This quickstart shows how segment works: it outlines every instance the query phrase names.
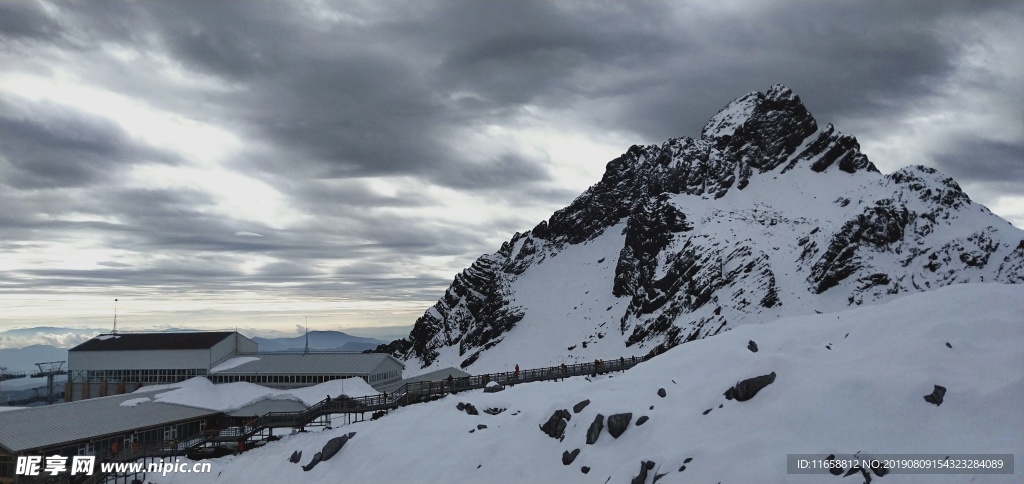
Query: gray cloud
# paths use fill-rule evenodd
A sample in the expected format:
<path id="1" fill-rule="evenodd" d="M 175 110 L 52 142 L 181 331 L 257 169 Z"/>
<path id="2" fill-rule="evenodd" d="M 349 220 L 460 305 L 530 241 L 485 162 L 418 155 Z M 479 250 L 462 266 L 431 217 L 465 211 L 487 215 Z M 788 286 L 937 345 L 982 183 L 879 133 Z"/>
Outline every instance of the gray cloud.
<path id="1" fill-rule="evenodd" d="M 494 126 L 515 129 L 545 120 L 537 129 L 554 134 L 570 129 L 600 143 L 614 133 L 644 145 L 680 135 L 697 136 L 708 118 L 734 98 L 781 81 L 798 93 L 822 125 L 829 122 L 865 141 L 884 138 L 898 121 L 922 115 L 961 116 L 948 106 L 982 106 L 978 92 L 1002 100 L 1003 107 L 955 130 L 950 149 L 922 155 L 947 173 L 982 188 L 989 199 L 1021 195 L 1022 161 L 1022 135 L 996 137 L 985 131 L 997 125 L 1024 132 L 1021 59 L 991 59 L 991 36 L 1012 40 L 1024 25 L 1021 2 L 921 2 L 753 2 L 734 8 L 690 2 L 273 2 L 37 3 L 0 2 L 0 57 L 6 73 L 64 80 L 116 92 L 147 107 L 219 128 L 239 139 L 241 147 L 218 166 L 261 182 L 281 194 L 281 203 L 304 217 L 283 221 L 224 212 L 219 198 L 236 187 L 180 184 L 126 185 L 116 176 L 144 164 L 175 169 L 199 164 L 178 152 L 196 141 L 176 139 L 177 146 L 151 146 L 105 115 L 6 92 L 0 100 L 0 227 L 0 254 L 22 261 L 54 244 L 85 244 L 118 250 L 99 257 L 93 268 L 25 264 L 0 276 L 0 287 L 25 294 L 128 287 L 235 295 L 245 290 L 385 301 L 436 300 L 455 272 L 574 198 L 553 159 L 489 131 Z M 491 206 L 484 219 L 452 221 L 448 191 Z M 397 180 L 390 191 L 376 188 L 371 179 Z M 968 78 L 963 73 L 968 60 L 983 58 Z"/>

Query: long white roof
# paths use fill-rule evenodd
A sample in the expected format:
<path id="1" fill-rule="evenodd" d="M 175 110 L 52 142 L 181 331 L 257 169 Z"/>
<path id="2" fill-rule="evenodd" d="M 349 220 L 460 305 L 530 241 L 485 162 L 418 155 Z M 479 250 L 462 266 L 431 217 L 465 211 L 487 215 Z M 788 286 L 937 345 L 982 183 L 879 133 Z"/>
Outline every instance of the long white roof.
<path id="1" fill-rule="evenodd" d="M 120 406 L 125 401 L 153 395 L 152 393 L 137 392 L 128 394 L 95 398 L 72 402 L 0 412 L 0 446 L 13 453 L 28 449 L 49 448 L 62 444 L 152 427 L 157 427 L 173 422 L 197 418 L 220 413 L 212 410 L 176 404 L 154 402 L 133 406 Z"/>
<path id="2" fill-rule="evenodd" d="M 389 359 L 403 367 L 402 363 L 389 354 L 377 353 L 314 353 L 305 354 L 299 353 L 264 353 L 249 355 L 240 355 L 235 358 L 247 358 L 251 360 L 234 365 L 232 360 L 228 360 L 214 368 L 210 375 L 241 375 L 274 374 L 315 375 L 327 374 L 364 375 L 371 374 L 381 365 Z M 252 357 L 259 358 L 252 361 Z"/>

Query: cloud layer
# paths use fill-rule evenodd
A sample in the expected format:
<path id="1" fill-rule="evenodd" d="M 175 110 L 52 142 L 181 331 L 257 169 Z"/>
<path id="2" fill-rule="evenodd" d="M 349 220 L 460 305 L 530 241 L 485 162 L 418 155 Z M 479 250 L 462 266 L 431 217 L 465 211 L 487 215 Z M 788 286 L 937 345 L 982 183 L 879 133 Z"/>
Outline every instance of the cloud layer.
<path id="1" fill-rule="evenodd" d="M 885 172 L 913 163 L 929 164 L 957 178 L 972 197 L 1024 226 L 1024 61 L 1018 33 L 1024 30 L 1024 6 L 1019 2 L 640 2 L 77 2 L 0 2 L 0 217 L 0 325 L 108 325 L 113 297 L 121 297 L 128 320 L 137 325 L 259 326 L 289 328 L 304 314 L 321 326 L 408 324 L 438 297 L 458 270 L 564 205 L 600 177 L 605 163 L 634 144 L 660 143 L 670 136 L 696 136 L 708 118 L 735 97 L 782 82 L 798 93 L 818 120 L 859 138 L 864 151 Z"/>

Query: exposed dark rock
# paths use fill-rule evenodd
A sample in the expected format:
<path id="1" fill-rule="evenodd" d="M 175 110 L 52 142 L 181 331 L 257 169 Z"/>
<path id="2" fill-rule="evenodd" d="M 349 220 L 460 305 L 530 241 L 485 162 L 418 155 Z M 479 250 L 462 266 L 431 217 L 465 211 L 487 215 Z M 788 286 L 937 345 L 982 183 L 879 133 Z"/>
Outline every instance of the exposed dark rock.
<path id="1" fill-rule="evenodd" d="M 829 471 L 832 475 L 837 476 L 842 475 L 845 469 L 839 466 L 834 462 L 836 458 L 834 454 L 830 454 L 825 460 L 830 463 L 829 466 Z"/>
<path id="2" fill-rule="evenodd" d="M 748 347 L 747 347 L 751 352 L 755 352 L 755 354 L 758 350 L 758 347 L 756 343 L 752 340 L 751 339 L 748 343 Z"/>
<path id="3" fill-rule="evenodd" d="M 923 397 L 929 403 L 935 404 L 936 406 L 940 406 L 943 402 L 945 393 L 946 393 L 946 387 L 935 385 L 932 393 Z"/>
<path id="4" fill-rule="evenodd" d="M 463 402 L 458 402 L 456 406 L 457 410 L 462 411 L 466 410 L 465 409 L 465 405 L 467 405 Z"/>
<path id="5" fill-rule="evenodd" d="M 304 471 L 308 471 L 315 467 L 321 460 L 322 456 L 320 452 L 317 452 L 313 457 L 309 463 L 302 467 Z"/>
<path id="6" fill-rule="evenodd" d="M 682 472 L 686 470 L 686 465 L 682 465 L 679 469 L 679 472 Z"/>
<path id="7" fill-rule="evenodd" d="M 483 412 L 488 414 L 491 415 L 497 415 L 505 411 L 506 409 L 507 408 L 502 408 L 492 407 L 484 410 Z"/>
<path id="8" fill-rule="evenodd" d="M 478 415 L 479 413 L 475 406 L 469 403 L 466 403 L 464 409 L 467 414 L 472 415 Z"/>
<path id="9" fill-rule="evenodd" d="M 701 413 L 703 413 L 703 415 L 706 415 L 712 411 L 712 408 L 710 408 L 708 409 Z"/>
<path id="10" fill-rule="evenodd" d="M 581 469 L 580 469 L 583 474 L 588 474 L 590 470 L 590 467 L 588 466 L 582 466 Z"/>
<path id="11" fill-rule="evenodd" d="M 344 445 L 350 438 L 346 435 L 334 438 L 333 438 L 326 443 L 322 449 L 321 453 L 321 460 L 326 461 L 333 457 Z"/>
<path id="12" fill-rule="evenodd" d="M 734 386 L 728 389 L 724 394 L 726 398 L 730 400 L 734 399 L 738 401 L 746 401 L 752 398 L 763 388 L 774 382 L 776 378 L 776 372 L 744 380 L 738 383 Z"/>
<path id="13" fill-rule="evenodd" d="M 577 414 L 581 412 L 586 406 L 590 404 L 590 401 L 591 400 L 587 399 L 580 402 L 573 406 L 573 412 Z"/>
<path id="14" fill-rule="evenodd" d="M 615 414 L 608 417 L 608 428 L 609 432 L 613 437 L 618 438 L 626 430 L 632 419 L 632 413 L 622 413 L 618 414 Z"/>
<path id="15" fill-rule="evenodd" d="M 948 342 L 945 343 L 945 344 L 947 348 L 952 348 L 952 345 Z"/>
<path id="16" fill-rule="evenodd" d="M 659 396 L 660 397 L 664 398 L 667 394 L 665 389 L 660 387 L 657 393 Z"/>
<path id="17" fill-rule="evenodd" d="M 649 420 L 649 416 L 642 416 L 637 419 L 637 420 L 635 424 L 636 426 L 640 426 L 644 424 L 645 422 Z"/>
<path id="18" fill-rule="evenodd" d="M 480 430 L 488 428 L 487 425 L 483 424 L 478 424 L 477 427 L 478 430 Z"/>
<path id="19" fill-rule="evenodd" d="M 600 434 L 604 427 L 604 416 L 600 413 L 596 415 L 595 419 L 589 427 L 586 436 L 586 443 L 590 445 L 594 444 L 598 439 Z"/>
<path id="20" fill-rule="evenodd" d="M 657 483 L 660 479 L 666 475 L 667 475 L 667 473 L 663 473 L 661 474 L 656 474 L 652 481 L 652 484 Z"/>
<path id="21" fill-rule="evenodd" d="M 684 462 L 684 464 L 691 462 L 694 459 L 687 457 L 689 458 L 685 458 L 683 462 Z"/>
<path id="22" fill-rule="evenodd" d="M 563 451 L 562 460 L 563 465 L 570 465 L 580 453 L 580 449 L 578 448 L 571 452 L 567 451 Z"/>
<path id="23" fill-rule="evenodd" d="M 289 462 L 293 463 L 297 463 L 301 460 L 302 452 L 301 450 L 295 450 L 291 455 L 289 459 Z"/>
<path id="24" fill-rule="evenodd" d="M 553 414 L 540 428 L 543 432 L 553 438 L 559 439 L 563 437 L 565 429 L 567 425 L 567 421 L 571 419 L 571 414 L 566 409 L 560 409 L 553 413 Z"/>
<path id="25" fill-rule="evenodd" d="M 641 464 L 640 473 L 631 480 L 631 484 L 645 484 L 647 477 L 649 469 L 650 471 L 654 466 L 654 461 L 642 461 Z"/>
<path id="26" fill-rule="evenodd" d="M 504 390 L 504 386 L 496 382 L 492 382 L 492 384 L 488 384 L 484 389 L 484 393 L 496 393 Z"/>

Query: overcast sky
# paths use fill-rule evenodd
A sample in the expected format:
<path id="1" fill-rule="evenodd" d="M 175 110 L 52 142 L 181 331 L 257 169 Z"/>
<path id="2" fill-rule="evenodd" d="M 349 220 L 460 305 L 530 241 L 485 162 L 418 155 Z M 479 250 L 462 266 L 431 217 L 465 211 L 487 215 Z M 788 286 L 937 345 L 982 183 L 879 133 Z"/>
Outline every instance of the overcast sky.
<path id="1" fill-rule="evenodd" d="M 252 328 L 290 333 L 308 317 L 311 329 L 410 324 L 439 298 L 456 273 L 518 231 L 527 231 L 599 179 L 606 163 L 634 144 L 660 144 L 671 136 L 697 136 L 706 120 L 735 98 L 780 82 L 795 90 L 818 120 L 857 137 L 869 158 L 885 173 L 912 163 L 933 166 L 956 178 L 972 198 L 1021 227 L 1024 223 L 1024 9 L 1023 2 L 860 1 L 572 2 L 481 1 L 331 2 L 272 1 L 37 2 L 0 0 L 0 329 L 26 326 L 110 327 L 117 297 L 120 328 Z"/>

